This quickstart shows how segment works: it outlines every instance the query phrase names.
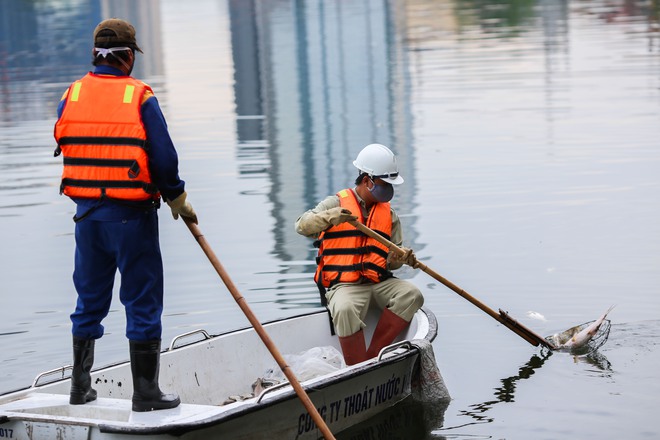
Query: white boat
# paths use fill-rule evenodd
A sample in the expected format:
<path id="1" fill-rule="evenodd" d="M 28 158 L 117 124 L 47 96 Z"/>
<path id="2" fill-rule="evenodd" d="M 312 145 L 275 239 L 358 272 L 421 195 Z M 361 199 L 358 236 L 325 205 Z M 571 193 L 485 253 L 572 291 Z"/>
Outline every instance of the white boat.
<path id="1" fill-rule="evenodd" d="M 31 387 L 0 395 L 0 438 L 33 440 L 44 439 L 170 439 L 174 437 L 184 439 L 315 439 L 322 436 L 291 386 L 286 382 L 267 388 L 256 395 L 225 404 L 229 396 L 244 395 L 252 390 L 252 384 L 270 370 L 280 368 L 251 327 L 214 336 L 199 330 L 176 337 L 162 354 L 160 364 L 160 385 L 163 390 L 178 392 L 182 402 L 177 408 L 150 412 L 131 412 L 132 382 L 130 365 L 127 361 L 92 371 L 93 387 L 98 391 L 98 399 L 83 405 L 69 405 L 70 378 L 65 377 L 71 366 L 54 369 L 38 375 Z M 374 359 L 307 379 L 297 377 L 332 432 L 337 433 L 377 415 L 414 394 L 422 360 L 429 358 L 430 344 L 437 334 L 437 321 L 429 310 L 421 309 L 415 315 L 408 329 Z M 321 311 L 264 324 L 264 328 L 284 358 L 318 346 L 339 350 L 338 338 L 331 335 L 327 312 Z M 435 394 L 447 399 L 449 395 L 438 373 L 435 382 Z M 369 311 L 367 332 L 375 327 L 377 314 Z"/>

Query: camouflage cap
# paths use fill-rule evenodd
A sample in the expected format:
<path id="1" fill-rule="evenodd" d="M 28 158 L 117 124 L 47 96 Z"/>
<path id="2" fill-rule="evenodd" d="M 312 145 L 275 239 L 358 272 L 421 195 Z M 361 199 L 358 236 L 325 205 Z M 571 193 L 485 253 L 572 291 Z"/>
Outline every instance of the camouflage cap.
<path id="1" fill-rule="evenodd" d="M 122 19 L 114 18 L 104 20 L 97 25 L 94 31 L 94 46 L 106 48 L 125 46 L 129 47 L 142 53 L 143 51 L 138 47 L 136 39 L 136 33 L 135 29 L 129 22 Z M 115 35 L 107 35 L 99 36 L 100 31 L 111 31 Z M 109 32 L 104 33 L 109 34 Z"/>

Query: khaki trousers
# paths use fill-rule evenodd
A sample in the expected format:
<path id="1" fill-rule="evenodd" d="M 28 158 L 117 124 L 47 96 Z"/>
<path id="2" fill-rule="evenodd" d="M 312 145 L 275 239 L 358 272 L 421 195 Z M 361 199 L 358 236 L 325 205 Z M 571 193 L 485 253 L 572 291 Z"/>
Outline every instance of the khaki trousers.
<path id="1" fill-rule="evenodd" d="M 378 283 L 367 282 L 353 283 L 339 283 L 326 292 L 326 297 L 337 335 L 341 337 L 350 336 L 365 327 L 364 319 L 372 300 L 379 309 L 389 308 L 396 315 L 409 322 L 417 310 L 423 306 L 424 299 L 418 288 L 408 281 L 392 278 Z"/>

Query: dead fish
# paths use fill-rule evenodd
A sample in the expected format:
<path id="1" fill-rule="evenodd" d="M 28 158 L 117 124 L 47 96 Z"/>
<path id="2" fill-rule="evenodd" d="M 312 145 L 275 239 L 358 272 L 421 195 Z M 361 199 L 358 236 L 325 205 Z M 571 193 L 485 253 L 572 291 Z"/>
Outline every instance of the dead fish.
<path id="1" fill-rule="evenodd" d="M 585 328 L 577 332 L 578 327 L 571 328 L 563 333 L 566 334 L 571 334 L 570 338 L 566 342 L 562 342 L 559 348 L 576 349 L 585 346 L 597 333 L 608 314 L 615 306 L 613 305 L 602 315 L 595 321 Z"/>
<path id="2" fill-rule="evenodd" d="M 280 382 L 274 379 L 260 378 L 255 379 L 257 380 L 252 384 L 253 396 L 258 396 L 268 388 L 269 388 L 280 383 Z"/>

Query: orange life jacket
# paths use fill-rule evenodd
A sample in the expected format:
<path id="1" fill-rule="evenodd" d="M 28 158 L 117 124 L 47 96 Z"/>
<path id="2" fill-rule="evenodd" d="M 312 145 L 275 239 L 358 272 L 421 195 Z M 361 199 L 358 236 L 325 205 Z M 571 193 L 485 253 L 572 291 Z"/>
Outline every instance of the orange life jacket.
<path id="1" fill-rule="evenodd" d="M 326 289 L 340 282 L 358 282 L 362 277 L 377 283 L 392 276 L 387 269 L 387 262 L 388 248 L 376 240 L 367 236 L 348 223 L 342 223 L 331 227 L 321 233 L 316 244 L 319 248 L 317 259 L 317 268 L 314 279 Z M 366 224 L 357 197 L 351 188 L 337 192 L 342 208 L 349 210 L 358 217 L 359 221 L 389 239 L 391 238 L 392 222 L 390 203 L 377 203 L 371 209 Z"/>
<path id="2" fill-rule="evenodd" d="M 153 184 L 148 162 L 146 132 L 141 120 L 140 109 L 144 93 L 152 89 L 144 83 L 128 76 L 105 76 L 90 73 L 72 84 L 65 95 L 66 103 L 61 116 L 55 126 L 55 135 L 58 145 L 55 155 L 63 154 L 63 170 L 60 192 L 70 197 L 98 199 L 102 197 L 134 201 L 154 200 L 159 198 L 158 188 Z"/>

